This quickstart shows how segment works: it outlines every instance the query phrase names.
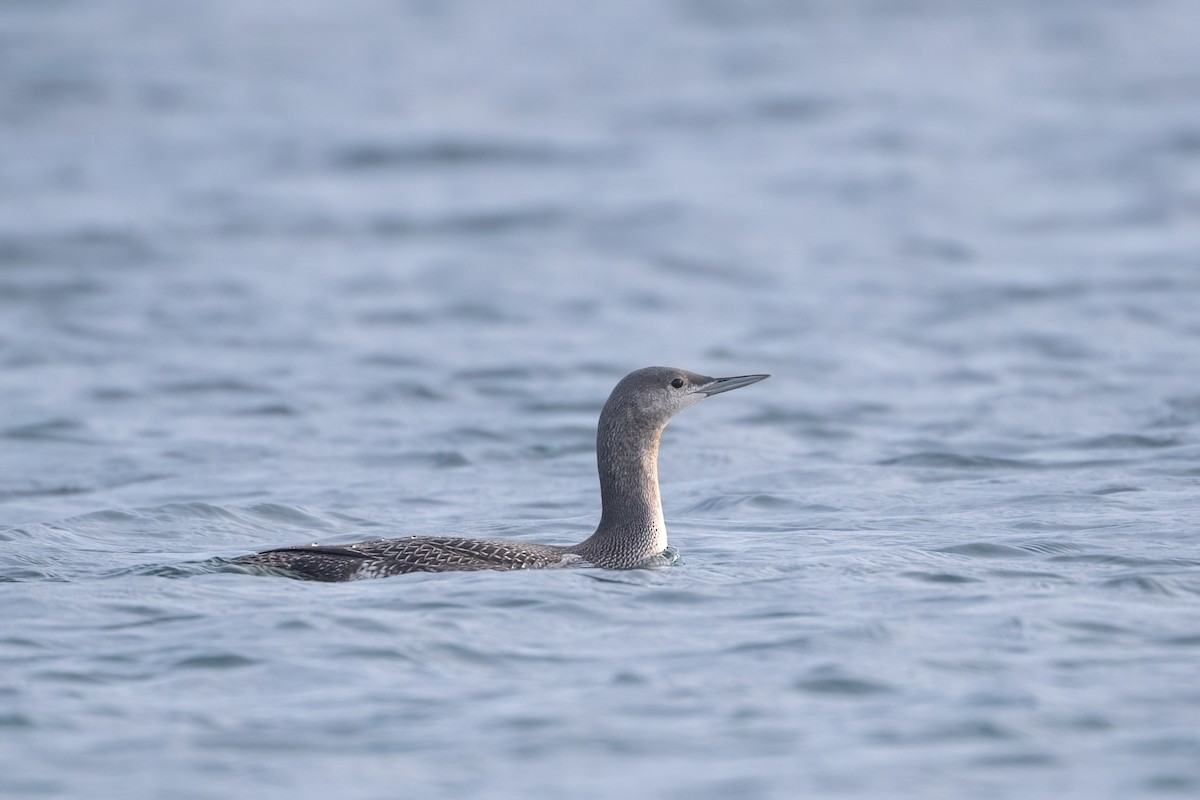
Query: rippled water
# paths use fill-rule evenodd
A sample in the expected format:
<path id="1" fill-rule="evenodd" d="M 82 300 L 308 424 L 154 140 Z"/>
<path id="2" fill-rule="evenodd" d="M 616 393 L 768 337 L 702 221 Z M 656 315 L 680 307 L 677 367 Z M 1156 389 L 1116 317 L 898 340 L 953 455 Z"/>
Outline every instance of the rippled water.
<path id="1" fill-rule="evenodd" d="M 1196 796 L 1200 779 L 1200 12 L 1189 2 L 610 2 L 591 9 L 561 3 L 285 2 L 175 4 L 60 0 L 0 6 L 0 792 L 16 797 L 680 798 Z M 629 369 L 660 362 L 712 374 L 774 373 L 772 380 L 689 409 L 667 429 L 661 466 L 666 515 L 683 563 L 663 570 L 445 574 L 325 586 L 237 573 L 221 559 L 269 546 L 446 532 L 570 543 L 589 534 L 599 511 L 591 437 L 606 392 Z"/>

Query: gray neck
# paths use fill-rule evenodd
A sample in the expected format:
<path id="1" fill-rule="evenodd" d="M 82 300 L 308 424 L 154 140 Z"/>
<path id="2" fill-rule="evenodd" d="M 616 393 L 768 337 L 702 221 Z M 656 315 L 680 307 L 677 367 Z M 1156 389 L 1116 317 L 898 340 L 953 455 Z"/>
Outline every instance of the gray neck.
<path id="1" fill-rule="evenodd" d="M 649 422 L 619 408 L 606 408 L 601 417 L 597 433 L 597 458 L 601 490 L 602 514 L 597 530 L 591 537 L 572 549 L 597 566 L 633 567 L 662 552 L 667 546 L 666 529 L 662 511 L 658 480 L 657 463 L 660 439 L 666 422 Z"/>

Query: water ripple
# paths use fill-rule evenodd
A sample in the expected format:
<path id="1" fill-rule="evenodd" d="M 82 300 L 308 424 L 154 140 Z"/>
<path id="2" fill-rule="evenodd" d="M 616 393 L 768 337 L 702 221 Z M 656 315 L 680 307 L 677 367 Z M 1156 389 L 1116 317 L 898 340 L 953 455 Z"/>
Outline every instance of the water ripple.
<path id="1" fill-rule="evenodd" d="M 508 166 L 513 165 L 522 167 L 585 163 L 604 155 L 602 151 L 573 148 L 547 142 L 521 141 L 507 141 L 500 139 L 458 139 L 445 137 L 426 141 L 404 142 L 385 141 L 364 143 L 342 147 L 332 152 L 330 160 L 336 168 L 350 170 L 410 169 L 415 168 L 438 169 L 449 167 Z"/>

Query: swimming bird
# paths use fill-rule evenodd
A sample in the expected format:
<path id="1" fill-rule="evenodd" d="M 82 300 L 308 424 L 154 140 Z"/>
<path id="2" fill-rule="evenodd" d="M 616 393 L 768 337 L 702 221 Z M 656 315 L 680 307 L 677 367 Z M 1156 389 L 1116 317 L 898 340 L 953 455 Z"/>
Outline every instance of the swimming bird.
<path id="1" fill-rule="evenodd" d="M 235 563 L 263 566 L 293 577 L 321 581 L 343 581 L 421 572 L 587 567 L 622 569 L 652 564 L 667 548 L 667 533 L 661 504 L 657 466 L 661 434 L 671 417 L 707 397 L 746 386 L 770 377 L 765 374 L 713 378 L 675 368 L 649 367 L 631 372 L 616 385 L 600 413 L 596 442 L 602 506 L 601 518 L 595 533 L 577 545 L 569 546 L 442 536 L 414 536 L 375 540 L 340 546 L 309 545 L 269 550 L 232 559 Z"/>

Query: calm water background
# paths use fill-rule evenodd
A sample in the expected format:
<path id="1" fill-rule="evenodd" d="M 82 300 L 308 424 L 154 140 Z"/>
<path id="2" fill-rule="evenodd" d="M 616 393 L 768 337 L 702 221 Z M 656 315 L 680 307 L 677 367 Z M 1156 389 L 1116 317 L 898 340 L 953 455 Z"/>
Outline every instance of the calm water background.
<path id="1" fill-rule="evenodd" d="M 391 798 L 1196 797 L 1200 790 L 1200 11 L 1193 2 L 608 2 L 586 10 L 568 2 L 56 2 L 0 5 L 0 791 L 21 798 Z M 338 586 L 236 574 L 218 559 L 269 546 L 445 531 L 570 543 L 589 533 L 599 512 L 592 446 L 595 417 L 612 384 L 629 369 L 661 362 L 716 375 L 771 371 L 773 380 L 688 410 L 667 430 L 661 467 L 667 519 L 684 564 L 656 571 L 422 575 Z"/>

